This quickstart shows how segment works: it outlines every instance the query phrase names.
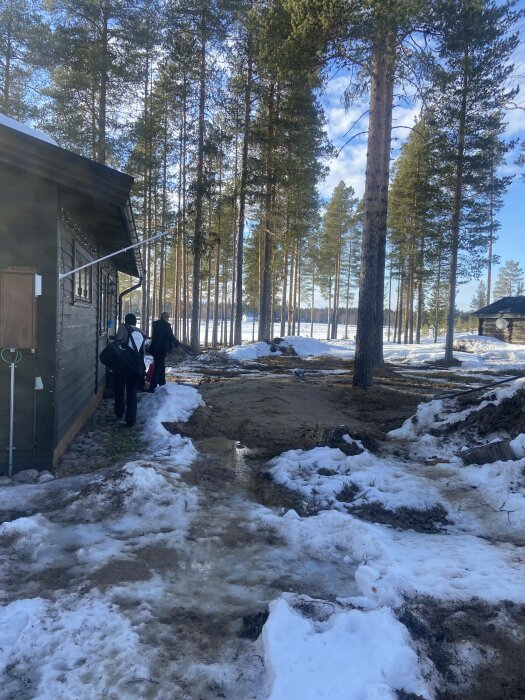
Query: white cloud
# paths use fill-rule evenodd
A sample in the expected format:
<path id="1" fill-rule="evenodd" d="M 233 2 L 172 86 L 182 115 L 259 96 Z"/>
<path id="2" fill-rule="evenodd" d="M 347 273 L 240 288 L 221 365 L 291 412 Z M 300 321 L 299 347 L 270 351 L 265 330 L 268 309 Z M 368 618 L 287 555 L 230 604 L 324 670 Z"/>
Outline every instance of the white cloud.
<path id="1" fill-rule="evenodd" d="M 366 165 L 366 159 L 367 145 L 365 141 L 342 151 L 337 158 L 332 158 L 328 163 L 330 170 L 329 175 L 323 183 L 321 183 L 320 191 L 323 196 L 329 197 L 338 183 L 343 180 L 346 185 L 351 185 L 354 189 L 357 196 L 361 197 L 364 192 L 364 181 Z"/>
<path id="2" fill-rule="evenodd" d="M 366 106 L 361 109 L 353 108 L 347 112 L 342 105 L 338 107 L 329 107 L 326 111 L 327 121 L 326 128 L 329 138 L 334 141 L 336 146 L 342 146 L 344 141 L 340 144 L 337 143 L 337 139 L 346 135 L 348 131 L 352 126 L 366 110 Z M 368 127 L 368 115 L 366 114 L 356 125 L 353 130 L 354 132 L 365 131 Z M 349 134 L 345 137 L 347 138 L 352 134 Z"/>
<path id="3" fill-rule="evenodd" d="M 521 108 L 507 110 L 505 118 L 507 123 L 506 132 L 506 136 L 514 137 L 524 133 L 525 129 L 525 105 Z"/>

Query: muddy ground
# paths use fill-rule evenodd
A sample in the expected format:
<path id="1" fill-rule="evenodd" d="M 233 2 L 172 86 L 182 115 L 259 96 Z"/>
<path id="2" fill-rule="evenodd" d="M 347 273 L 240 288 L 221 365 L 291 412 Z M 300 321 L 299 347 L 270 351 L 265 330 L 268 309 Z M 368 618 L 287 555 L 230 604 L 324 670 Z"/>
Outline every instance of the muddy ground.
<path id="1" fill-rule="evenodd" d="M 339 440 L 341 427 L 372 451 L 380 452 L 387 432 L 400 425 L 414 413 L 418 404 L 443 395 L 468 390 L 471 383 L 486 384 L 497 381 L 499 377 L 489 376 L 483 381 L 462 376 L 460 372 L 445 375 L 430 368 L 409 372 L 389 365 L 377 375 L 374 387 L 365 391 L 352 387 L 352 363 L 327 357 L 309 361 L 293 357 L 274 357 L 242 366 L 255 373 L 240 376 L 234 368 L 207 367 L 198 388 L 207 406 L 198 409 L 188 424 L 170 424 L 169 429 L 189 436 L 203 447 L 217 439 L 228 438 L 256 450 L 266 459 L 287 449 L 308 448 L 319 445 L 344 446 Z M 432 661 L 442 679 L 437 696 L 438 700 L 516 700 L 525 698 L 525 675 L 522 662 L 525 657 L 525 607 L 508 602 L 493 606 L 477 600 L 466 603 L 441 603 L 428 597 L 408 602 L 398 613 L 418 646 Z M 365 507 L 355 516 L 403 529 L 413 528 L 421 532 L 439 532 L 446 519 L 444 513 L 413 513 L 408 509 L 371 511 Z M 522 405 L 498 411 L 490 406 L 479 424 L 481 437 L 489 428 L 509 427 L 509 414 L 514 425 L 523 421 Z M 194 472 L 190 482 L 205 484 L 214 479 L 210 474 Z M 478 400 L 478 392 L 465 395 L 462 403 L 472 405 Z M 479 660 L 470 667 L 463 662 L 468 652 Z M 400 693 L 405 700 L 418 700 L 413 694 Z M 472 433 L 475 427 L 469 423 L 468 430 Z"/>
<path id="2" fill-rule="evenodd" d="M 275 492 L 276 486 L 264 481 L 264 467 L 266 460 L 286 450 L 326 445 L 350 449 L 340 438 L 346 432 L 377 454 L 384 449 L 386 433 L 412 415 L 420 402 L 498 380 L 495 376 L 470 378 L 429 368 L 417 370 L 388 366 L 377 376 L 374 386 L 366 392 L 352 387 L 352 363 L 332 358 L 320 358 L 308 361 L 297 357 L 275 357 L 241 365 L 229 364 L 218 358 L 201 365 L 197 363 L 189 370 L 175 366 L 169 379 L 197 385 L 206 405 L 197 410 L 188 423 L 173 423 L 165 425 L 170 431 L 192 437 L 201 455 L 226 453 L 247 447 L 249 452 L 242 479 L 254 478 L 248 489 L 259 503 L 287 505 L 304 515 L 316 515 L 301 510 L 301 499 L 294 494 Z M 431 659 L 440 676 L 438 700 L 516 700 L 525 698 L 523 663 L 525 656 L 525 607 L 506 602 L 494 607 L 473 599 L 469 604 L 443 603 L 427 598 L 408 601 L 397 613 L 421 651 Z M 446 512 L 411 512 L 401 509 L 395 512 L 369 507 L 353 513 L 357 517 L 403 529 L 412 528 L 422 532 L 439 532 L 446 523 Z M 213 502 L 222 498 L 220 490 L 240 477 L 227 466 L 233 459 L 204 459 L 198 460 L 183 478 L 187 483 L 200 487 Z M 106 415 L 95 414 L 85 430 L 95 430 L 100 441 L 101 431 L 107 433 L 101 446 L 110 462 L 125 461 L 142 447 L 128 432 L 114 455 L 108 448 L 122 432 L 111 420 L 111 405 L 106 405 Z M 57 471 L 57 477 L 73 473 L 85 462 L 83 471 L 94 469 L 87 457 L 91 447 L 87 443 L 85 453 L 67 453 Z M 260 610 L 246 617 L 245 638 L 254 639 L 259 633 L 267 612 Z M 246 535 L 245 530 L 233 528 L 223 535 L 223 546 L 238 549 L 247 545 L 237 539 Z M 477 657 L 479 663 L 465 668 L 464 658 L 467 651 Z M 485 423 L 494 426 L 498 419 L 490 408 Z M 198 540 L 203 534 L 196 531 L 202 524 L 198 520 L 190 535 Z M 101 571 L 99 576 L 112 582 L 115 572 Z M 416 695 L 399 692 L 400 700 L 417 700 Z M 478 399 L 476 393 L 468 395 L 466 402 L 473 403 Z M 498 420 L 505 422 L 509 414 L 508 406 Z M 295 590 L 287 580 L 285 590 Z M 319 597 L 326 593 L 314 591 Z M 226 697 L 212 694 L 208 697 Z"/>
<path id="3" fill-rule="evenodd" d="M 361 440 L 367 448 L 374 449 L 390 430 L 398 426 L 413 413 L 420 402 L 431 398 L 437 386 L 431 380 L 407 378 L 388 368 L 379 375 L 374 386 L 366 391 L 353 388 L 350 362 L 335 359 L 307 363 L 296 358 L 281 357 L 252 365 L 257 373 L 240 375 L 227 370 L 209 370 L 198 387 L 206 405 L 195 412 L 188 423 L 171 425 L 169 429 L 197 439 L 220 436 L 235 440 L 270 457 L 289 449 L 310 448 L 317 445 L 330 443 L 329 433 L 335 428 L 343 426 L 356 439 Z"/>

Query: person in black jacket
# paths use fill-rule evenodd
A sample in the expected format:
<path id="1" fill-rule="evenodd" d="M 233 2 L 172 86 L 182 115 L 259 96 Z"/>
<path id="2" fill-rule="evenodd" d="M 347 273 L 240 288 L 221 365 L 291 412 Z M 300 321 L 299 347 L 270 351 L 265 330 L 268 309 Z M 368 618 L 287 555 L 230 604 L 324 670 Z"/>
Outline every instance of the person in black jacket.
<path id="1" fill-rule="evenodd" d="M 126 424 L 129 428 L 135 425 L 137 412 L 137 399 L 136 392 L 138 383 L 143 380 L 144 374 L 137 374 L 129 372 L 115 372 L 115 413 L 118 420 L 125 416 Z M 127 342 L 129 347 L 138 351 L 142 359 L 143 365 L 144 351 L 144 343 L 145 339 L 142 333 L 136 326 L 137 320 L 134 314 L 130 313 L 126 315 L 124 324 L 121 325 L 116 336 L 116 340 Z"/>
<path id="2" fill-rule="evenodd" d="M 180 344 L 173 334 L 172 327 L 169 321 L 169 314 L 166 312 L 162 312 L 159 319 L 152 324 L 152 339 L 150 347 L 150 352 L 154 359 L 154 369 L 152 379 L 148 391 L 153 393 L 156 387 L 166 384 L 165 373 L 165 364 L 166 354 L 171 351 Z"/>

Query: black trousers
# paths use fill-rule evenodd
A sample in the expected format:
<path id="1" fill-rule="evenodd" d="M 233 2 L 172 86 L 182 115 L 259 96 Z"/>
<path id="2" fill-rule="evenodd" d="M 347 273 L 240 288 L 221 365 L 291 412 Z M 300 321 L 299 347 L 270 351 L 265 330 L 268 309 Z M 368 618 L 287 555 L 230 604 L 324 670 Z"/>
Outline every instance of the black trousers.
<path id="1" fill-rule="evenodd" d="M 153 354 L 154 362 L 154 369 L 152 379 L 149 388 L 152 392 L 158 385 L 162 386 L 166 383 L 165 374 L 165 366 L 166 354 L 165 353 L 161 354 Z"/>
<path id="2" fill-rule="evenodd" d="M 117 417 L 121 417 L 125 414 L 126 423 L 131 426 L 135 424 L 137 412 L 137 397 L 136 393 L 137 387 L 137 376 L 134 374 L 125 374 L 115 372 L 115 413 Z"/>

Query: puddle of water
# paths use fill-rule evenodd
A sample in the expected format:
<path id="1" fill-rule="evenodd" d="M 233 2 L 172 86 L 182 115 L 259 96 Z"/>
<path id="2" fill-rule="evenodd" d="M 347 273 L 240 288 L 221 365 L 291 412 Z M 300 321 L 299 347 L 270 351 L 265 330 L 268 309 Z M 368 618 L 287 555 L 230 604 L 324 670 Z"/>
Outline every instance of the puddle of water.
<path id="1" fill-rule="evenodd" d="M 192 471 L 217 470 L 219 460 L 222 471 L 222 477 L 227 479 L 229 492 L 243 496 L 250 501 L 267 507 L 285 510 L 294 509 L 301 515 L 308 515 L 306 505 L 302 496 L 273 482 L 268 473 L 268 464 L 262 451 L 245 447 L 242 443 L 222 437 L 213 437 L 198 442 L 197 446 L 201 454 L 200 463 L 192 466 Z"/>

